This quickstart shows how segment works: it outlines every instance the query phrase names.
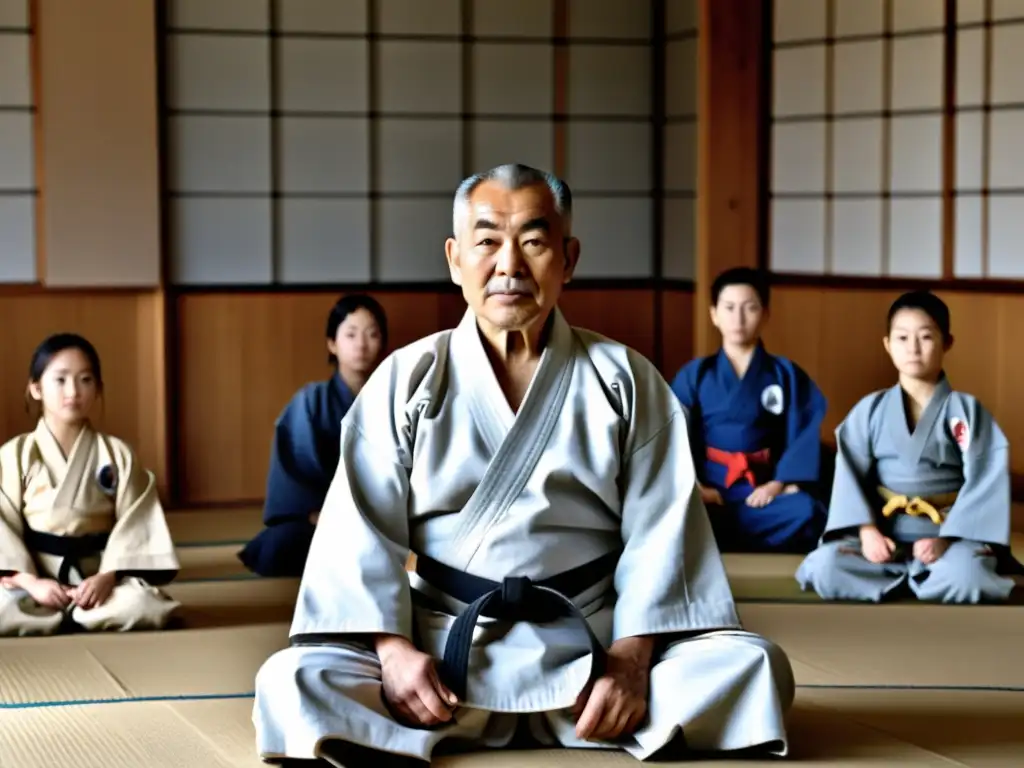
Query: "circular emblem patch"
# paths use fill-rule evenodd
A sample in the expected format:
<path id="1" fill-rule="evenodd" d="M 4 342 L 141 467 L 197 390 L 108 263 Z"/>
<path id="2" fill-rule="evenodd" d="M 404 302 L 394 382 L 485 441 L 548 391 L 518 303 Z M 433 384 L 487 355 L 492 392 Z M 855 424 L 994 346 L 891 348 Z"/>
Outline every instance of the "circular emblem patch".
<path id="1" fill-rule="evenodd" d="M 784 408 L 782 388 L 777 384 L 773 384 L 766 387 L 761 394 L 761 403 L 764 409 L 773 414 L 778 415 L 782 413 Z"/>
<path id="2" fill-rule="evenodd" d="M 117 469 L 112 465 L 106 465 L 97 472 L 96 479 L 97 483 L 103 492 L 108 495 L 114 495 L 117 488 Z"/>

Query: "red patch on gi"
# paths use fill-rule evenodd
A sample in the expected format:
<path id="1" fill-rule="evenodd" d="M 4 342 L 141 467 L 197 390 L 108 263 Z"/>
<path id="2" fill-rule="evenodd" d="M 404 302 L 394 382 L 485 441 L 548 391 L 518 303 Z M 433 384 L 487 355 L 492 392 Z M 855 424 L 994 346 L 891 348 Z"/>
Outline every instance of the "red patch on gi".
<path id="1" fill-rule="evenodd" d="M 967 424 L 962 420 L 958 418 L 953 418 L 950 422 L 951 431 L 954 438 L 961 450 L 967 450 L 970 440 L 969 430 Z"/>

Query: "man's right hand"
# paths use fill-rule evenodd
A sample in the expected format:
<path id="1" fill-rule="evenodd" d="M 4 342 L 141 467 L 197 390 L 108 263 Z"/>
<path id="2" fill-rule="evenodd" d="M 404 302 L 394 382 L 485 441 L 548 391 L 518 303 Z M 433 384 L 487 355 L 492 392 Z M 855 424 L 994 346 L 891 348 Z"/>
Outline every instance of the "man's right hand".
<path id="1" fill-rule="evenodd" d="M 394 715 L 409 725 L 430 727 L 451 721 L 454 709 L 458 702 L 456 696 L 443 685 L 438 677 L 433 657 L 420 651 L 404 637 L 393 635 L 380 635 L 376 641 L 376 650 L 381 662 L 383 692 L 386 700 Z"/>
<path id="2" fill-rule="evenodd" d="M 701 497 L 705 506 L 712 505 L 725 505 L 720 492 L 717 489 L 699 486 Z"/>
<path id="3" fill-rule="evenodd" d="M 860 530 L 860 539 L 863 556 L 870 562 L 877 564 L 890 562 L 896 545 L 892 539 L 883 535 L 876 526 L 870 526 L 863 526 Z"/>

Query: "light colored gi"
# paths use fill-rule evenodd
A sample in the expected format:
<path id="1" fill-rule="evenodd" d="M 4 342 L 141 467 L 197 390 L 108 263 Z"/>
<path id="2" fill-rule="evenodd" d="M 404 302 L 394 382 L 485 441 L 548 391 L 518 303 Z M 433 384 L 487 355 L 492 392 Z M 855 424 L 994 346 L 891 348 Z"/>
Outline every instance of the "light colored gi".
<path id="1" fill-rule="evenodd" d="M 30 551 L 23 538 L 26 528 L 57 535 L 74 536 L 95 533 L 110 533 L 107 545 L 101 556 L 83 560 L 81 574 L 72 569 L 72 584 L 101 571 L 176 571 L 179 567 L 152 474 L 140 465 L 129 445 L 114 437 L 98 433 L 88 424 L 82 429 L 69 456 L 65 458 L 62 448 L 41 419 L 34 431 L 15 438 L 0 446 L 0 572 L 25 572 L 45 578 L 56 578 L 63 558 Z M 161 629 L 179 604 L 141 578 L 133 575 L 122 578 L 106 602 L 87 610 L 76 606 L 71 609 L 71 619 L 88 630 Z M 0 587 L 0 636 L 47 635 L 57 631 L 64 617 L 64 612 L 39 605 L 22 589 Z M 104 489 L 100 476 L 104 467 L 115 486 Z"/>
<path id="2" fill-rule="evenodd" d="M 476 633 L 467 690 L 454 724 L 431 730 L 408 728 L 393 720 L 382 703 L 379 661 L 361 633 L 396 633 L 411 639 L 439 659 L 453 618 L 412 603 L 413 590 L 422 591 L 456 613 L 465 607 L 404 570 L 410 550 L 497 582 L 510 574 L 542 579 L 622 549 L 616 571 L 574 600 L 603 644 L 634 635 L 661 634 L 674 637 L 650 673 L 649 721 L 622 747 L 642 760 L 670 741 L 681 727 L 691 749 L 731 750 L 770 743 L 780 755 L 788 751 L 783 716 L 794 695 L 792 671 L 781 649 L 741 628 L 723 566 L 696 485 L 684 413 L 657 369 L 634 351 L 595 334 L 571 328 L 556 309 L 550 339 L 518 416 L 509 408 L 485 352 L 471 311 L 454 331 L 433 335 L 394 353 L 376 370 L 343 423 L 340 465 L 324 505 L 301 586 L 291 637 L 334 634 L 338 644 L 294 645 L 273 655 L 258 672 L 254 712 L 259 754 L 265 759 L 319 757 L 324 740 L 336 739 L 427 760 L 438 741 L 456 736 L 494 747 L 509 742 L 519 713 L 535 713 L 531 721 L 536 737 L 574 747 L 614 745 L 579 742 L 568 711 L 591 675 L 591 657 L 583 631 L 569 620 L 542 625 L 482 619 Z"/>
<path id="3" fill-rule="evenodd" d="M 900 385 L 863 397 L 837 429 L 837 463 L 828 521 L 821 545 L 802 562 L 795 576 L 803 589 L 813 589 L 824 599 L 878 602 L 906 587 L 921 600 L 953 603 L 972 603 L 1006 600 L 1015 583 L 998 573 L 994 548 L 1008 548 L 1011 528 L 1011 498 L 1008 441 L 990 413 L 971 395 L 953 390 L 944 375 L 914 430 L 910 430 Z M 860 525 L 875 524 L 900 546 L 894 562 L 874 564 L 862 557 L 858 532 Z M 912 558 L 912 542 L 925 537 L 947 537 L 955 540 L 940 559 L 928 566 Z M 930 518 L 932 510 L 938 514 L 939 525 Z"/>

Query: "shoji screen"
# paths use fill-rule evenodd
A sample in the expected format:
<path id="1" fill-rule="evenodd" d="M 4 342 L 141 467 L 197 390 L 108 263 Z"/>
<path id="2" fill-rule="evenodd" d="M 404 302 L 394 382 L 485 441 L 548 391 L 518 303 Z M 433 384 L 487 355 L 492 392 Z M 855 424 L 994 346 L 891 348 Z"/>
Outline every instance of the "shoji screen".
<path id="1" fill-rule="evenodd" d="M 663 240 L 663 276 L 670 279 L 691 280 L 695 277 L 697 160 L 697 87 L 698 81 L 697 58 L 697 0 L 670 0 L 666 4 L 664 159 Z"/>
<path id="2" fill-rule="evenodd" d="M 1024 3 L 1019 0 L 962 0 L 957 5 L 955 105 L 956 109 L 955 188 L 956 192 L 954 269 L 957 277 L 990 278 L 1024 278 L 1024 84 Z"/>
<path id="3" fill-rule="evenodd" d="M 169 0 L 167 26 L 167 103 L 172 276 L 178 284 L 303 284 L 448 280 L 442 244 L 450 230 L 452 192 L 465 175 L 500 163 L 517 161 L 555 170 L 567 178 L 577 195 L 575 226 L 586 247 L 580 277 L 650 277 L 653 265 L 652 114 L 651 2 L 645 0 L 480 0 Z"/>
<path id="4" fill-rule="evenodd" d="M 28 0 L 0 0 L 0 283 L 30 283 L 36 281 L 35 224 L 35 204 L 36 190 L 33 128 L 34 108 L 30 49 L 31 35 Z"/>
<path id="5" fill-rule="evenodd" d="M 941 277 L 943 272 L 943 139 L 945 80 L 945 0 L 774 0 L 774 25 L 771 177 L 770 264 L 773 271 L 832 275 Z"/>
<path id="6" fill-rule="evenodd" d="M 653 165 L 651 2 L 633 0 L 569 0 L 568 5 L 568 61 L 565 98 L 567 158 L 565 176 L 575 191 L 575 230 L 584 246 L 578 275 L 582 277 L 651 277 L 653 273 L 654 222 Z"/>

